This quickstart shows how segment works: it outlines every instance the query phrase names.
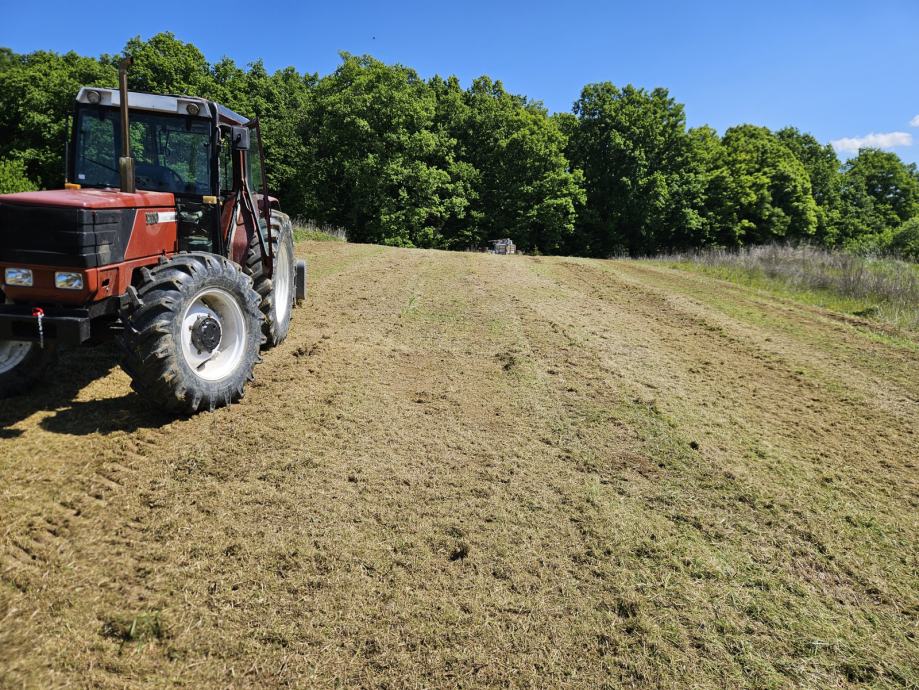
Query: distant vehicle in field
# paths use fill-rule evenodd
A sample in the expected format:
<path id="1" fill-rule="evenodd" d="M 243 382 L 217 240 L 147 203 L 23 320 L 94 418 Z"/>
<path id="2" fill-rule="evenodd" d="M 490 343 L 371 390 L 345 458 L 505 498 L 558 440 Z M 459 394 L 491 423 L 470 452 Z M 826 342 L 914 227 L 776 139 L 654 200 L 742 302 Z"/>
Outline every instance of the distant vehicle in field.
<path id="1" fill-rule="evenodd" d="M 291 221 L 267 190 L 258 122 L 202 98 L 127 92 L 126 59 L 120 70 L 120 90 L 84 86 L 77 94 L 65 189 L 0 195 L 0 396 L 29 390 L 53 360 L 59 345 L 75 345 L 109 334 L 116 336 L 123 352 L 123 365 L 137 391 L 151 403 L 171 411 L 190 413 L 231 404 L 241 397 L 263 347 L 275 346 L 287 337 L 292 307 L 305 294 L 305 262 L 295 260 Z"/>
<path id="2" fill-rule="evenodd" d="M 516 246 L 510 238 L 503 238 L 505 239 L 489 240 L 490 247 L 487 251 L 488 253 L 505 255 L 516 253 Z"/>

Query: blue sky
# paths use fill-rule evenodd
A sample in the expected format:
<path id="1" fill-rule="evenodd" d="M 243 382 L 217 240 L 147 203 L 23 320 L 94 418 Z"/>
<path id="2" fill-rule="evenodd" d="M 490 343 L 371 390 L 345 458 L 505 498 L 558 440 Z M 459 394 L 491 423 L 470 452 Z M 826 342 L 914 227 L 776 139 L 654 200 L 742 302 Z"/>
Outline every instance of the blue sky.
<path id="1" fill-rule="evenodd" d="M 689 125 L 710 124 L 720 131 L 734 124 L 748 122 L 776 128 L 792 124 L 826 142 L 853 139 L 840 145 L 856 146 L 862 140 L 891 148 L 906 160 L 919 162 L 919 0 L 838 0 L 677 2 L 646 0 L 642 2 L 424 2 L 220 3 L 159 1 L 152 11 L 138 11 L 144 2 L 109 3 L 97 6 L 71 2 L 18 2 L 4 1 L 0 43 L 18 52 L 47 49 L 94 55 L 120 52 L 129 36 L 168 31 L 196 44 L 212 62 L 227 54 L 242 65 L 261 57 L 270 70 L 292 65 L 301 71 L 327 73 L 335 68 L 342 50 L 412 66 L 424 76 L 456 74 L 465 84 L 482 73 L 502 80 L 509 90 L 542 100 L 552 111 L 569 110 L 584 84 L 604 80 L 647 87 L 664 86 L 685 106 Z"/>

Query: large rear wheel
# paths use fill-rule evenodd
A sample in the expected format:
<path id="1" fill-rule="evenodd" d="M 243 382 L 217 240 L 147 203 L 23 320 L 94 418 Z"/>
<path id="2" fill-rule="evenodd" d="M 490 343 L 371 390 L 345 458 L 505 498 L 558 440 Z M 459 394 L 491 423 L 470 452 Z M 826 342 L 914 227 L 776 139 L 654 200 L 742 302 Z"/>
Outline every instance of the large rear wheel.
<path id="1" fill-rule="evenodd" d="M 56 360 L 56 349 L 53 344 L 48 343 L 42 348 L 38 343 L 23 341 L 0 341 L 0 398 L 27 392 L 32 389 L 46 371 Z"/>
<path id="2" fill-rule="evenodd" d="M 260 297 L 260 310 L 264 314 L 263 331 L 266 338 L 265 347 L 270 348 L 280 344 L 286 337 L 289 331 L 295 297 L 295 267 L 293 234 L 292 225 L 287 215 L 277 211 L 272 211 L 271 220 L 274 266 L 273 276 L 269 278 L 265 273 L 261 247 L 258 236 L 254 235 L 250 241 L 245 263 L 245 272 L 252 277 L 254 288 Z"/>
<path id="3" fill-rule="evenodd" d="M 132 385 L 137 392 L 168 411 L 194 413 L 202 409 L 212 410 L 236 401 L 242 397 L 245 385 L 252 377 L 262 339 L 259 295 L 251 288 L 251 281 L 236 264 L 214 254 L 194 253 L 178 255 L 145 272 L 137 294 L 137 302 L 126 307 L 122 314 L 125 330 L 121 342 L 124 353 L 123 367 L 132 378 Z"/>

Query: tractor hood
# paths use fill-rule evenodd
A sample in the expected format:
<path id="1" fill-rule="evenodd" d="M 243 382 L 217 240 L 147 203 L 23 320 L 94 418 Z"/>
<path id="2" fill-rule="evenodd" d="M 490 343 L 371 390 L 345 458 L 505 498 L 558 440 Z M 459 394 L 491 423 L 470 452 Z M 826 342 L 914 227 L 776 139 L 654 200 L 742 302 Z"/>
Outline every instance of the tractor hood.
<path id="1" fill-rule="evenodd" d="M 142 230 L 137 237 L 153 237 L 154 248 L 142 247 L 152 255 L 174 250 L 175 236 L 167 242 L 157 231 L 148 233 L 146 228 L 159 229 L 159 212 L 175 212 L 174 194 L 159 192 L 144 192 L 126 193 L 116 190 L 86 189 L 67 189 L 0 195 L 0 262 L 8 265 L 73 267 L 83 269 L 113 264 L 126 260 L 135 225 L 139 223 Z"/>
<path id="2" fill-rule="evenodd" d="M 102 209 L 138 208 L 175 206 L 174 195 L 167 192 L 141 191 L 133 193 L 125 193 L 115 189 L 64 189 L 0 195 L 0 204 L 8 204 L 30 206 L 49 206 L 63 208 Z"/>

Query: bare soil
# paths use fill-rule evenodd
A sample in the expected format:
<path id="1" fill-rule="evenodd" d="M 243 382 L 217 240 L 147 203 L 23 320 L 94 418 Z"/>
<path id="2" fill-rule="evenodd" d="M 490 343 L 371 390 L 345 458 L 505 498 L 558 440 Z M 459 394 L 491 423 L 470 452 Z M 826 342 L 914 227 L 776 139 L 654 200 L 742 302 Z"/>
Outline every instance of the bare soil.
<path id="1" fill-rule="evenodd" d="M 821 310 L 699 275 L 639 262 L 481 255 L 304 241 L 297 252 L 310 260 L 311 291 L 284 344 L 267 354 L 241 404 L 188 419 L 163 418 L 134 394 L 109 345 L 66 353 L 52 380 L 29 396 L 0 402 L 0 687 L 475 687 L 918 687 L 919 671 L 919 344 Z"/>

